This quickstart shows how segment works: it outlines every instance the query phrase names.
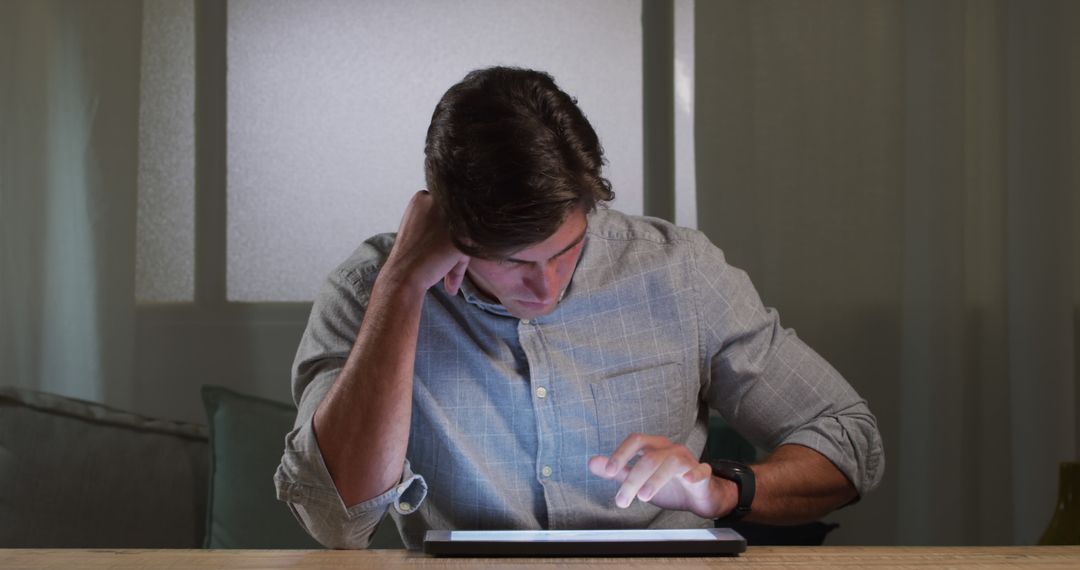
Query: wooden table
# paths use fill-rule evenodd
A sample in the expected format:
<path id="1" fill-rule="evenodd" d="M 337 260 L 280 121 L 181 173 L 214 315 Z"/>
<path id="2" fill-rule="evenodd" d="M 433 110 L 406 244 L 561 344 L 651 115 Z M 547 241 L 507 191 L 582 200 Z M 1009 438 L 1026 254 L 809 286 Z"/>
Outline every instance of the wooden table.
<path id="1" fill-rule="evenodd" d="M 511 558 L 489 559 L 461 558 L 434 558 L 398 550 L 350 551 L 247 550 L 144 550 L 0 549 L 0 568 L 7 570 L 36 569 L 212 569 L 294 568 L 311 569 L 392 570 L 398 568 L 454 569 L 465 568 L 501 569 L 506 568 L 560 568 L 567 567 L 629 570 L 638 569 L 684 570 L 726 567 L 757 568 L 796 567 L 837 568 L 913 568 L 968 567 L 986 568 L 1031 567 L 1080 569 L 1080 546 L 1060 547 L 751 547 L 742 556 L 727 558 Z"/>

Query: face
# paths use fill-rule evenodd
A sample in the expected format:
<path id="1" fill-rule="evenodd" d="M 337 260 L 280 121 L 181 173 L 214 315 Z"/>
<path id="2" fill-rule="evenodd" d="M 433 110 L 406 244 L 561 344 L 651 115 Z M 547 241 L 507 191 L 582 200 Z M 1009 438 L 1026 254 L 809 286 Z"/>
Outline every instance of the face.
<path id="1" fill-rule="evenodd" d="M 497 260 L 472 258 L 468 266 L 468 275 L 476 286 L 487 295 L 497 300 L 514 316 L 523 319 L 535 318 L 549 313 L 555 308 L 562 293 L 569 284 L 583 247 L 587 222 L 584 210 L 580 208 L 570 213 L 555 233 L 544 241 L 516 252 L 506 258 Z"/>

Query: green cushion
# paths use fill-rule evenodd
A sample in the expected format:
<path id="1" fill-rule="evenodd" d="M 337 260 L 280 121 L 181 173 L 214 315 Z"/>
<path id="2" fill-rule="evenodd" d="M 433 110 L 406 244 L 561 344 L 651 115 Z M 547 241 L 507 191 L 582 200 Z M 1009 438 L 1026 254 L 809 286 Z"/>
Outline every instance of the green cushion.
<path id="1" fill-rule="evenodd" d="M 709 419 L 709 434 L 706 447 L 706 456 L 711 459 L 729 459 L 749 463 L 755 461 L 758 455 L 756 448 L 735 431 L 722 417 L 716 414 L 712 414 Z"/>
<path id="2" fill-rule="evenodd" d="M 293 405 L 242 394 L 222 387 L 203 386 L 202 395 L 209 421 L 212 456 L 210 497 L 207 518 L 205 547 L 210 548 L 286 549 L 293 548 L 320 548 L 319 544 L 307 535 L 284 503 L 276 500 L 273 477 L 283 452 L 285 436 L 292 430 L 297 410 Z M 399 534 L 391 519 L 386 517 L 370 543 L 372 548 L 403 548 Z"/>
<path id="3" fill-rule="evenodd" d="M 296 414 L 295 406 L 241 394 L 222 387 L 202 386 L 202 396 L 210 427 L 211 453 L 210 489 L 207 516 L 205 548 L 319 548 L 318 544 L 302 530 L 285 504 L 276 500 L 273 477 L 282 455 L 285 435 L 291 430 Z"/>
<path id="4" fill-rule="evenodd" d="M 13 388 L 0 388 L 0 548 L 198 548 L 203 541 L 205 519 L 208 445 L 205 426 L 154 419 L 93 403 L 36 391 Z"/>

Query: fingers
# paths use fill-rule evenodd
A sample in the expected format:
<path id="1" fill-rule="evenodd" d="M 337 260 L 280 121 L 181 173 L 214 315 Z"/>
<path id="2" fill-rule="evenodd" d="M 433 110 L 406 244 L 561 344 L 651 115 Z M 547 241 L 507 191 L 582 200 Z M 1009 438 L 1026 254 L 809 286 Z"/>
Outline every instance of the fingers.
<path id="1" fill-rule="evenodd" d="M 393 249 L 380 275 L 390 275 L 400 286 L 422 293 L 442 281 L 448 293 L 457 295 L 470 259 L 456 248 L 449 234 L 449 228 L 431 193 L 422 190 L 414 194 L 401 220 Z"/>
<path id="2" fill-rule="evenodd" d="M 420 190 L 414 194 L 406 208 L 405 213 L 399 225 L 399 232 L 408 220 L 412 217 L 423 217 L 432 206 L 434 200 L 427 190 Z"/>
<path id="3" fill-rule="evenodd" d="M 700 463 L 695 467 L 686 472 L 682 476 L 684 481 L 690 484 L 697 484 L 710 481 L 712 476 L 712 469 L 710 465 L 706 463 Z"/>
<path id="4" fill-rule="evenodd" d="M 606 467 L 608 462 L 608 458 L 604 456 L 593 456 L 588 461 L 587 465 L 589 470 L 593 475 L 607 479 L 609 477 L 606 472 Z"/>
<path id="5" fill-rule="evenodd" d="M 667 438 L 636 433 L 629 436 L 622 442 L 611 456 L 605 469 L 605 471 L 609 478 L 613 476 L 621 470 L 635 457 L 639 455 L 645 449 L 649 447 L 663 447 L 670 446 L 671 442 Z"/>
<path id="6" fill-rule="evenodd" d="M 707 485 L 711 478 L 711 469 L 708 464 L 702 464 L 687 453 L 683 446 L 673 446 L 663 452 L 645 454 L 628 472 L 622 479 L 622 484 L 615 498 L 615 504 L 621 508 L 628 508 L 635 497 L 645 502 L 651 502 L 664 488 L 674 485 L 681 489 L 678 493 L 689 493 L 688 498 L 700 492 L 699 488 Z M 668 491 L 669 498 L 665 502 L 672 500 Z"/>
<path id="7" fill-rule="evenodd" d="M 665 437 L 631 434 L 610 457 L 594 456 L 588 462 L 588 468 L 591 473 L 604 479 L 615 480 L 621 484 L 615 496 L 615 505 L 620 508 L 628 508 L 636 498 L 649 503 L 657 499 L 664 508 L 686 508 L 698 501 L 711 480 L 712 472 L 708 464 L 701 463 L 685 446 L 674 444 Z M 662 491 L 664 497 L 657 497 Z M 636 463 L 629 464 L 636 458 Z"/>
<path id="8" fill-rule="evenodd" d="M 630 473 L 619 492 L 624 493 L 631 499 L 635 496 L 641 500 L 647 502 L 653 498 L 659 490 L 669 483 L 671 479 L 687 472 L 694 466 L 688 465 L 675 454 L 671 454 L 666 457 L 655 470 L 640 469 L 641 473 L 637 473 L 640 467 L 650 467 L 641 460 Z M 618 494 L 615 502 L 618 504 Z M 629 506 L 629 499 L 625 502 Z"/>
<path id="9" fill-rule="evenodd" d="M 639 460 L 629 472 L 615 496 L 615 505 L 621 508 L 628 508 L 635 497 L 645 501 L 650 500 L 657 490 L 663 487 L 673 475 L 686 471 L 686 467 L 673 462 L 671 456 L 665 455 L 658 458 L 660 462 L 647 455 Z"/>

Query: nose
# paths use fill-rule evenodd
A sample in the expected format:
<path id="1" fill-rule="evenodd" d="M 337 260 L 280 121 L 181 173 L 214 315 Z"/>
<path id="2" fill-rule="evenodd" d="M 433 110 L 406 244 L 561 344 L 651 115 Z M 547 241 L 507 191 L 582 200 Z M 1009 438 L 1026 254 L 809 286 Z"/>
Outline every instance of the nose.
<path id="1" fill-rule="evenodd" d="M 529 292 L 534 296 L 535 301 L 540 302 L 550 301 L 553 296 L 553 291 L 557 284 L 557 269 L 555 263 L 548 263 L 541 265 L 535 266 L 526 277 L 524 281 L 524 285 Z"/>

